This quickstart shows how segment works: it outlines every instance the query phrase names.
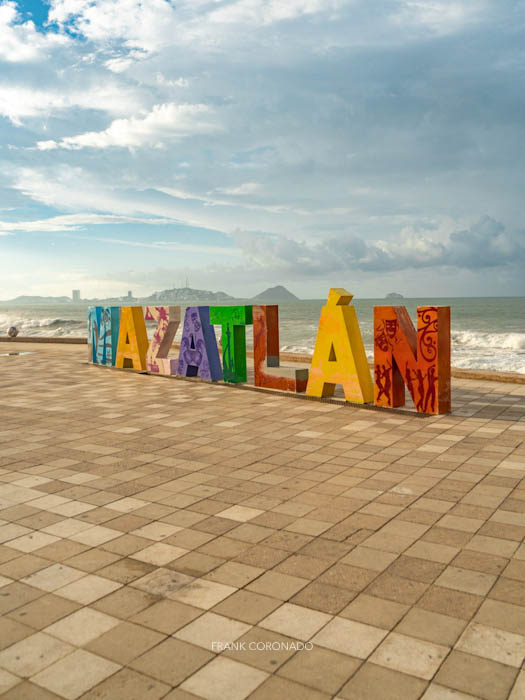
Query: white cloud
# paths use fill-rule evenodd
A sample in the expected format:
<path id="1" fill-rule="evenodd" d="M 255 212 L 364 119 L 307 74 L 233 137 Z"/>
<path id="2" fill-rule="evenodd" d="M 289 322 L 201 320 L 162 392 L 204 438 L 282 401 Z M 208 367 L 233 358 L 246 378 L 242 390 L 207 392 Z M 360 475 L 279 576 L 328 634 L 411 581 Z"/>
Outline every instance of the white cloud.
<path id="1" fill-rule="evenodd" d="M 100 225 L 131 224 L 160 225 L 159 226 L 178 223 L 177 220 L 166 218 L 150 218 L 115 215 L 105 215 L 88 213 L 73 214 L 56 216 L 43 219 L 19 221 L 0 221 L 0 229 L 6 234 L 14 232 L 66 232 L 79 230 L 87 226 Z"/>
<path id="2" fill-rule="evenodd" d="M 204 254 L 216 256 L 225 256 L 229 258 L 236 258 L 242 256 L 242 252 L 238 249 L 231 247 L 224 247 L 195 243 L 182 243 L 175 241 L 143 241 L 127 239 L 106 237 L 69 235 L 68 238 L 87 240 L 91 242 L 98 242 L 106 244 L 115 244 L 127 247 L 152 249 L 165 252 L 194 253 Z"/>
<path id="3" fill-rule="evenodd" d="M 432 229 L 403 231 L 396 240 L 384 240 L 368 241 L 350 234 L 326 239 L 316 243 L 293 240 L 283 235 L 272 235 L 254 231 L 235 231 L 233 238 L 249 259 L 262 268 L 276 268 L 304 277 L 324 275 L 341 271 L 356 270 L 378 273 L 415 269 L 451 267 L 470 270 L 490 269 L 512 265 L 521 266 L 525 263 L 525 247 L 518 232 L 507 231 L 503 225 L 490 217 L 484 216 L 466 229 L 453 231 L 442 241 L 435 239 Z"/>
<path id="4" fill-rule="evenodd" d="M 244 183 L 236 187 L 224 188 L 217 188 L 217 191 L 225 194 L 232 195 L 245 195 L 252 194 L 256 192 L 261 189 L 261 185 L 259 183 L 247 182 L 249 183 Z"/>
<path id="5" fill-rule="evenodd" d="M 327 12 L 338 8 L 346 4 L 350 4 L 350 0 L 236 0 L 238 1 L 220 7 L 210 13 L 210 21 L 220 23 L 243 23 L 261 25 L 266 25 L 286 20 L 291 20 L 301 16 Z"/>
<path id="6" fill-rule="evenodd" d="M 0 83 L 0 115 L 9 118 L 15 125 L 21 125 L 24 119 L 36 117 L 46 117 L 52 115 L 58 115 L 74 108 L 101 110 L 110 114 L 120 114 L 135 110 L 140 109 L 139 97 L 132 90 L 108 80 L 101 84 L 86 84 L 83 88 L 67 85 L 42 88 L 30 85 L 16 84 L 4 82 Z"/>
<path id="7" fill-rule="evenodd" d="M 69 37 L 63 34 L 52 32 L 41 33 L 37 31 L 32 21 L 22 22 L 17 10 L 16 3 L 8 1 L 0 4 L 0 59 L 13 63 L 23 63 L 34 62 L 41 59 L 46 53 L 59 47 L 63 47 L 71 43 Z"/>
<path id="8" fill-rule="evenodd" d="M 487 9 L 487 0 L 471 0 L 467 2 L 456 0 L 405 0 L 398 5 L 392 17 L 395 23 L 406 28 L 426 29 L 435 34 L 448 34 L 453 33 L 482 18 Z"/>
<path id="9" fill-rule="evenodd" d="M 142 117 L 133 117 L 115 120 L 107 129 L 97 132 L 87 132 L 76 136 L 66 137 L 58 141 L 50 140 L 37 142 L 38 150 L 51 150 L 59 148 L 74 150 L 89 148 L 103 149 L 113 147 L 127 148 L 131 149 L 143 147 L 159 148 L 170 142 L 177 141 L 189 135 L 213 133 L 221 128 L 217 123 L 205 118 L 212 114 L 210 108 L 202 104 L 178 104 L 171 103 L 155 105 L 149 113 Z"/>
<path id="10" fill-rule="evenodd" d="M 148 0 L 144 2 L 140 0 L 98 0 L 94 3 L 90 0 L 52 0 L 48 20 L 62 25 L 71 21 L 76 30 L 92 42 L 110 45 L 119 39 L 124 41 L 126 47 L 138 47 L 148 52 L 155 52 L 173 42 L 176 28 L 174 7 L 167 0 Z"/>

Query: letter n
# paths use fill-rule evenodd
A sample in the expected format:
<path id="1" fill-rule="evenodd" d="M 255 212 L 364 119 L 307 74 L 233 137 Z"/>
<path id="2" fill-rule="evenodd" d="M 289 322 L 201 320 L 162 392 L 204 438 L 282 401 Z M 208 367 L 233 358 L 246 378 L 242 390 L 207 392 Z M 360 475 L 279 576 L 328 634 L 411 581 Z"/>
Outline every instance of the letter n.
<path id="1" fill-rule="evenodd" d="M 418 307 L 417 312 L 418 319 L 416 332 L 405 306 L 382 306 L 374 308 L 374 404 L 393 407 L 405 405 L 405 386 L 406 386 L 418 412 L 433 414 L 449 413 L 451 408 L 450 333 L 450 307 L 438 307 L 434 306 Z"/>
<path id="2" fill-rule="evenodd" d="M 266 306 L 252 306 L 254 349 L 254 382 L 255 386 L 299 393 L 306 390 L 308 375 L 308 369 L 280 368 L 279 347 L 279 332 L 278 305 L 268 305 Z M 266 367 L 279 368 L 277 372 L 268 374 L 265 370 Z"/>
<path id="3" fill-rule="evenodd" d="M 122 368 L 131 368 L 141 371 L 146 371 L 146 355 L 148 347 L 148 342 L 143 311 L 142 307 L 134 306 L 123 306 L 121 310 L 120 326 L 115 366 Z"/>
<path id="4" fill-rule="evenodd" d="M 155 330 L 146 355 L 146 367 L 149 372 L 167 375 L 176 375 L 177 361 L 175 358 L 169 358 L 169 353 L 176 333 L 180 324 L 180 307 L 166 306 L 147 306 L 145 309 L 145 321 L 157 321 L 157 327 Z"/>
<path id="5" fill-rule="evenodd" d="M 321 397 L 333 396 L 336 385 L 342 385 L 346 401 L 365 403 L 373 401 L 373 386 L 355 308 L 349 305 L 353 295 L 342 288 L 330 289 L 327 303 L 322 309 L 316 342 L 306 391 L 307 395 Z"/>

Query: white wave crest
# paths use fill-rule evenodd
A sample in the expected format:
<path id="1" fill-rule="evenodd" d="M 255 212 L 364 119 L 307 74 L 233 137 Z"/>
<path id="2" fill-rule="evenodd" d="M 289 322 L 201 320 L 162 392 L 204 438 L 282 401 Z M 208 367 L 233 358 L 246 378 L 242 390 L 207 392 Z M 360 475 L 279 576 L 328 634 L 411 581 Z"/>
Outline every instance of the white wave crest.
<path id="1" fill-rule="evenodd" d="M 469 330 L 464 331 L 452 331 L 451 336 L 453 346 L 465 348 L 477 348 L 484 349 L 491 348 L 518 351 L 525 350 L 525 333 L 491 333 Z"/>

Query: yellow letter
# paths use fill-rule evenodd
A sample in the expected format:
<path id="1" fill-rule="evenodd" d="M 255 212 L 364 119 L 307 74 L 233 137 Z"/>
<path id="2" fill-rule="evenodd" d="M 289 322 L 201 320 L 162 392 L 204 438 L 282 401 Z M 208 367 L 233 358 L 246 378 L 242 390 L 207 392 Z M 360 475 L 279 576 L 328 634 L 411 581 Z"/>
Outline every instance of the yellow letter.
<path id="1" fill-rule="evenodd" d="M 142 371 L 146 371 L 146 355 L 148 347 L 148 341 L 142 307 L 128 307 L 121 308 L 120 327 L 115 366 L 122 368 L 131 368 Z"/>
<path id="2" fill-rule="evenodd" d="M 360 330 L 354 306 L 349 306 L 353 296 L 345 288 L 330 289 L 327 303 L 322 309 L 316 342 L 307 385 L 306 394 L 311 396 L 324 397 L 333 396 L 336 384 L 342 385 L 346 401 L 364 403 L 373 401 L 373 385 Z"/>

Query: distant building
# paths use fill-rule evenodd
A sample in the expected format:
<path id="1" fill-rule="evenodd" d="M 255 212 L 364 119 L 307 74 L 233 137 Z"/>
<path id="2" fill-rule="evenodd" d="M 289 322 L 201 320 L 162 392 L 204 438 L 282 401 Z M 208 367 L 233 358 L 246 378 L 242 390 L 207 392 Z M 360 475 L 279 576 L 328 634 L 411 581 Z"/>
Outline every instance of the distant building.
<path id="1" fill-rule="evenodd" d="M 76 289 L 72 290 L 72 302 L 80 302 L 81 300 L 80 294 L 80 290 Z"/>
<path id="2" fill-rule="evenodd" d="M 127 294 L 127 299 L 133 299 L 133 296 L 132 291 L 128 291 Z"/>

